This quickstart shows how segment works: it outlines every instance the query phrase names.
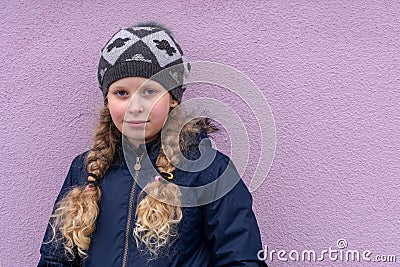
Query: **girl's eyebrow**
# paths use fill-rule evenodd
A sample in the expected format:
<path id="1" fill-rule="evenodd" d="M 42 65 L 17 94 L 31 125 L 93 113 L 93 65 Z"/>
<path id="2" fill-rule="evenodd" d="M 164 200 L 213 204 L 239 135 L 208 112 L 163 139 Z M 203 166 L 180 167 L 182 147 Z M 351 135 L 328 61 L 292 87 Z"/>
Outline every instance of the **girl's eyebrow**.
<path id="1" fill-rule="evenodd" d="M 126 87 L 122 86 L 113 86 L 108 89 L 110 90 L 127 90 Z"/>
<path id="2" fill-rule="evenodd" d="M 157 90 L 158 88 L 158 87 L 148 84 L 144 85 L 143 85 L 138 88 L 140 90 L 153 89 Z"/>
<path id="3" fill-rule="evenodd" d="M 155 89 L 161 88 L 163 86 L 161 85 L 160 84 L 156 82 L 151 80 L 149 80 L 145 81 L 144 83 L 142 83 L 140 87 L 151 87 Z"/>

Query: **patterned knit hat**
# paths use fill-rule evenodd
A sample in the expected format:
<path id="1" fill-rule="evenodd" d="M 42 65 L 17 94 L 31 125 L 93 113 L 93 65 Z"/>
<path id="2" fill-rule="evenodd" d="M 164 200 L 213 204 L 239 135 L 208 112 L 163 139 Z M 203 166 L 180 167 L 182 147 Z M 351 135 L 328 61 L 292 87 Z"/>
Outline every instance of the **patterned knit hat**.
<path id="1" fill-rule="evenodd" d="M 190 69 L 190 65 L 185 59 L 182 51 L 180 47 L 175 41 L 169 31 L 163 27 L 155 23 L 146 23 L 131 27 L 122 29 L 115 34 L 108 42 L 102 50 L 98 68 L 98 77 L 99 85 L 104 97 L 106 97 L 109 86 L 118 79 L 134 76 L 149 78 L 160 83 L 167 89 L 174 99 L 180 102 L 187 82 Z"/>

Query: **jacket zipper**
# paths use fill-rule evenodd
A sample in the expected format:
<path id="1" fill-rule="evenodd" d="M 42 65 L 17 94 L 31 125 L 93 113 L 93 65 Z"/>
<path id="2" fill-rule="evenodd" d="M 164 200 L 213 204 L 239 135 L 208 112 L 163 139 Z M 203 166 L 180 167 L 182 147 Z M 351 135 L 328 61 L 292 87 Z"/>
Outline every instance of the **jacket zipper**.
<path id="1" fill-rule="evenodd" d="M 139 173 L 139 172 L 141 168 L 141 160 L 143 155 L 139 156 L 136 156 L 136 162 L 134 166 L 135 174 L 133 185 L 131 190 L 129 203 L 128 218 L 125 235 L 125 243 L 122 267 L 126 267 L 127 263 L 128 252 L 129 246 L 129 238 L 131 225 L 132 221 L 133 205 L 135 193 L 135 190 Z"/>

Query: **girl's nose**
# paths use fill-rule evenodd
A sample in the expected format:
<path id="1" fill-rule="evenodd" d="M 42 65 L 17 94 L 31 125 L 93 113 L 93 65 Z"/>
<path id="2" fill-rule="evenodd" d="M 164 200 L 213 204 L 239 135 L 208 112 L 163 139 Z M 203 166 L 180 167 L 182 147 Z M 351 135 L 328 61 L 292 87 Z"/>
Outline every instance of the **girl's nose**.
<path id="1" fill-rule="evenodd" d="M 140 101 L 140 96 L 137 94 L 135 94 L 133 95 L 128 107 L 128 112 L 134 114 L 142 113 L 144 111 L 144 107 L 143 106 L 142 101 Z"/>

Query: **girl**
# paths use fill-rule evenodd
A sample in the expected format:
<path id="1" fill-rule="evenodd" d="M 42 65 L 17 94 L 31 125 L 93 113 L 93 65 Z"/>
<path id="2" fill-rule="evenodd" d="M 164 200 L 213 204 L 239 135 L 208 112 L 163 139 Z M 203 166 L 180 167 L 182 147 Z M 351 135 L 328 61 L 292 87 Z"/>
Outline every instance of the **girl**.
<path id="1" fill-rule="evenodd" d="M 153 22 L 119 30 L 108 42 L 102 50 L 98 68 L 98 79 L 104 98 L 104 107 L 100 113 L 100 122 L 96 130 L 94 148 L 74 158 L 58 197 L 40 250 L 41 256 L 38 266 L 82 266 L 86 267 L 139 266 L 188 266 L 192 267 L 219 266 L 267 266 L 256 257 L 257 252 L 262 249 L 259 231 L 252 209 L 252 197 L 228 157 L 212 148 L 206 137 L 218 129 L 207 119 L 194 119 L 185 122 L 184 115 L 178 108 L 183 94 L 190 67 L 184 58 L 180 47 L 166 28 Z M 215 197 L 215 192 L 221 192 L 222 183 L 214 183 L 225 176 L 235 183 L 222 197 Z M 193 192 L 189 189 L 214 184 L 205 190 Z M 186 159 L 196 163 L 189 168 L 183 163 Z M 202 163 L 211 155 L 215 156 L 207 165 Z"/>

